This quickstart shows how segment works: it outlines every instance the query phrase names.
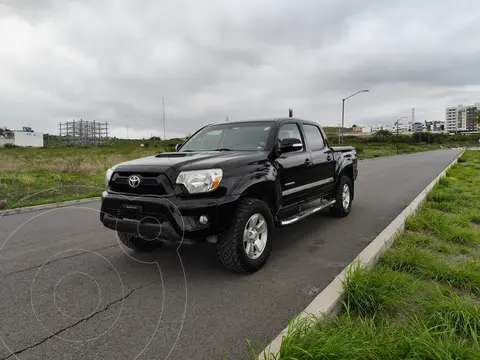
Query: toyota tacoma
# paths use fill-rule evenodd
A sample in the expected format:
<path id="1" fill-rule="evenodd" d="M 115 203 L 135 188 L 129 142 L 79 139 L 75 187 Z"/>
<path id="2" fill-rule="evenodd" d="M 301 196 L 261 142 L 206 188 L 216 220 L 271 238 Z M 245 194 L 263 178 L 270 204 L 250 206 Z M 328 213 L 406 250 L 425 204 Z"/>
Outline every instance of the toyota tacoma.
<path id="1" fill-rule="evenodd" d="M 334 216 L 343 217 L 349 214 L 354 196 L 354 182 L 358 174 L 356 151 L 351 146 L 334 147 L 330 145 L 322 128 L 315 122 L 290 118 L 221 123 L 204 126 L 182 144 L 178 144 L 175 152 L 167 152 L 119 164 L 106 171 L 106 189 L 103 193 L 100 219 L 104 226 L 116 231 L 119 239 L 126 246 L 137 251 L 152 251 L 167 243 L 190 243 L 204 241 L 215 244 L 219 259 L 226 268 L 236 272 L 250 273 L 259 270 L 266 262 L 272 250 L 274 228 L 292 224 L 327 207 Z"/>

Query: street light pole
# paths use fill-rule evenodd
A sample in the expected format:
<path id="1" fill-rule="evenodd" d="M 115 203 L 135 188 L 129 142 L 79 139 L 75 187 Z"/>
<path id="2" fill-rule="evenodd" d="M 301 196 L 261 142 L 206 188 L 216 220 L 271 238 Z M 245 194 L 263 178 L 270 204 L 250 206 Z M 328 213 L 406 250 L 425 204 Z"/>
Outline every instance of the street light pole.
<path id="1" fill-rule="evenodd" d="M 342 115 L 341 134 L 341 142 L 343 143 L 344 122 L 345 103 L 346 100 L 360 93 L 365 92 L 369 92 L 369 90 L 368 89 L 364 89 L 359 91 L 347 97 L 342 99 Z"/>

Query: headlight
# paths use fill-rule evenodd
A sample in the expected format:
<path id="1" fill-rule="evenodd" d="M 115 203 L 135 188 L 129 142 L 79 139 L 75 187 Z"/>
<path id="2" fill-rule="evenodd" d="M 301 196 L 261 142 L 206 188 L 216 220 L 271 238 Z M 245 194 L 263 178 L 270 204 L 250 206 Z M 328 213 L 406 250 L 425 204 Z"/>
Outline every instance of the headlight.
<path id="1" fill-rule="evenodd" d="M 183 184 L 189 193 L 199 193 L 212 191 L 216 189 L 219 185 L 222 179 L 223 173 L 222 169 L 208 169 L 210 170 L 205 170 L 185 171 L 180 173 L 177 178 L 176 181 L 177 184 Z"/>
<path id="2" fill-rule="evenodd" d="M 114 172 L 115 166 L 111 168 L 110 168 L 106 171 L 105 178 L 105 186 L 108 187 L 109 182 Z"/>

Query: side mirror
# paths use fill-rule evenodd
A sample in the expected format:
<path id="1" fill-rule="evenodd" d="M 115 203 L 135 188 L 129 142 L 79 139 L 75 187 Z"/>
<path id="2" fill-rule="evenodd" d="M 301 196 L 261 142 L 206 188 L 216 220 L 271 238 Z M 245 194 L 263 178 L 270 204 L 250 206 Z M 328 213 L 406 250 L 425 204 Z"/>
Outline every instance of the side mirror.
<path id="1" fill-rule="evenodd" d="M 183 144 L 184 143 L 178 143 L 180 144 L 176 144 L 175 147 L 175 151 L 178 152 L 181 147 Z"/>
<path id="2" fill-rule="evenodd" d="M 296 151 L 301 150 L 303 147 L 301 140 L 294 138 L 286 138 L 280 141 L 280 153 L 284 153 Z"/>

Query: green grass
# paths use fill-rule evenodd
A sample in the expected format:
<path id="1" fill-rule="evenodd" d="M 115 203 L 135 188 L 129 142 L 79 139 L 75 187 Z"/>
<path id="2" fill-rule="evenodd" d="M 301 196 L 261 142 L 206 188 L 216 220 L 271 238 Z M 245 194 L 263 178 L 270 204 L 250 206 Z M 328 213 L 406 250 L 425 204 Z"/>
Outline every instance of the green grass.
<path id="1" fill-rule="evenodd" d="M 4 173 L 0 175 L 0 193 L 7 204 L 7 208 L 13 208 L 43 204 L 58 201 L 64 201 L 99 196 L 104 189 L 104 174 L 90 174 L 86 177 L 85 174 L 55 173 L 26 173 L 22 174 L 8 173 Z"/>
<path id="2" fill-rule="evenodd" d="M 0 148 L 0 204 L 3 203 L 3 208 L 12 208 L 95 196 L 99 196 L 103 188 L 103 175 L 108 168 L 117 163 L 155 154 L 164 151 L 166 145 L 168 151 L 173 151 L 175 143 L 179 140 L 169 140 L 165 142 L 116 140 L 107 146 L 74 147 L 18 148 Z M 352 145 L 356 147 L 359 159 L 366 159 L 392 155 L 396 155 L 396 145 L 387 143 L 357 143 Z M 438 149 L 440 145 L 414 144 L 400 144 L 400 153 L 408 153 Z M 141 147 L 142 142 L 149 147 Z M 446 195 L 439 193 L 440 198 Z"/>
<path id="3" fill-rule="evenodd" d="M 121 142 L 115 143 L 110 146 L 88 147 L 37 148 L 0 148 L 0 200 L 3 204 L 4 209 L 21 207 L 61 201 L 99 196 L 104 189 L 104 174 L 107 169 L 117 163 L 155 154 L 164 151 L 164 147 L 160 145 L 147 147 L 140 147 L 140 142 Z M 169 151 L 173 150 L 171 145 Z"/>
<path id="4" fill-rule="evenodd" d="M 356 147 L 359 160 L 368 159 L 387 156 L 397 155 L 397 148 L 395 144 L 383 143 L 377 143 L 355 144 L 353 143 L 348 145 Z M 440 149 L 440 145 L 426 145 L 428 144 L 421 145 L 399 144 L 399 154 L 404 154 L 427 151 L 436 150 Z"/>
<path id="5" fill-rule="evenodd" d="M 425 318 L 435 324 L 430 324 L 419 318 L 414 318 L 408 323 L 397 322 L 387 317 L 379 319 L 368 317 L 358 317 L 346 312 L 332 322 L 319 322 L 315 319 L 308 319 L 292 324 L 291 330 L 283 343 L 278 359 L 340 359 L 351 360 L 370 359 L 387 360 L 410 359 L 436 359 L 440 360 L 455 359 L 478 360 L 480 353 L 480 347 L 469 336 L 461 336 L 476 323 L 465 323 L 461 320 L 472 320 L 469 316 L 456 318 L 449 315 Z M 452 306 L 449 310 L 457 310 Z"/>
<path id="6" fill-rule="evenodd" d="M 432 191 L 416 215 L 407 220 L 405 231 L 398 236 L 392 249 L 386 252 L 374 269 L 351 268 L 344 284 L 343 305 L 339 316 L 332 320 L 311 317 L 293 321 L 282 344 L 279 358 L 284 359 L 434 359 L 480 359 L 480 181 L 480 151 L 471 151 L 464 154 L 460 163 L 449 170 L 446 178 L 442 179 Z"/>

